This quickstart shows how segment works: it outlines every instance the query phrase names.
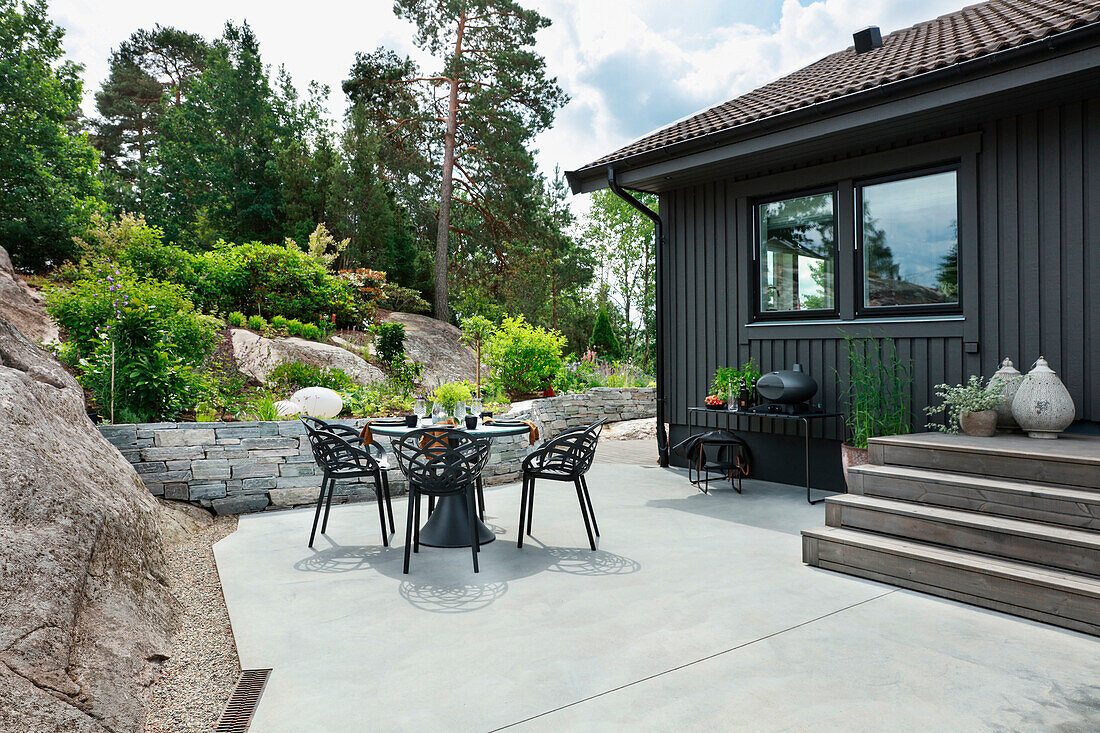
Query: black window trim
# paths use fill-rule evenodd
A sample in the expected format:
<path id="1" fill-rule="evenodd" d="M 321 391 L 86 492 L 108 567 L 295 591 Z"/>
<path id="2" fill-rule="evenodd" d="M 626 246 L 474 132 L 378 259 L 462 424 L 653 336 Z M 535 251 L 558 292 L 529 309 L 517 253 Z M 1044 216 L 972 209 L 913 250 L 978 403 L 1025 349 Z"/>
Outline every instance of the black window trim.
<path id="1" fill-rule="evenodd" d="M 750 200 L 750 211 L 752 218 L 752 256 L 753 268 L 751 276 L 752 280 L 754 322 L 767 322 L 797 320 L 814 320 L 835 318 L 839 317 L 839 294 L 837 290 L 838 273 L 840 264 L 840 230 L 839 201 L 840 197 L 839 182 L 829 185 L 757 197 Z M 761 252 L 759 207 L 765 204 L 826 193 L 832 194 L 834 229 L 834 248 L 833 252 L 834 278 L 833 307 L 829 309 L 761 311 Z"/>
<path id="2" fill-rule="evenodd" d="M 956 191 L 956 222 L 961 216 L 962 207 L 959 187 L 961 161 L 906 170 L 853 181 L 854 220 L 854 279 L 855 315 L 856 319 L 889 316 L 909 315 L 916 316 L 926 315 L 963 314 L 963 296 L 962 259 L 960 251 L 957 274 L 957 294 L 955 303 L 882 306 L 866 306 L 865 301 L 865 284 L 862 207 L 864 186 L 918 178 L 951 171 L 955 173 Z M 962 242 L 957 240 L 957 247 L 961 250 Z"/>

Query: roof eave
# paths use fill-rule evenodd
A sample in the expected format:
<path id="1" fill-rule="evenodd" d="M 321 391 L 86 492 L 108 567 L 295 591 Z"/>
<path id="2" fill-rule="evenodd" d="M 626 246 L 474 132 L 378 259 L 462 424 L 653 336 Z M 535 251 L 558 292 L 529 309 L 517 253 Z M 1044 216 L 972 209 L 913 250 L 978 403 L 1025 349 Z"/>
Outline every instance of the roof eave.
<path id="1" fill-rule="evenodd" d="M 880 97 L 898 98 L 921 91 L 930 91 L 959 83 L 959 77 L 986 74 L 991 66 L 1003 65 L 1010 67 L 1043 50 L 1052 51 L 1094 36 L 1100 36 L 1100 22 L 1088 24 L 1057 34 L 948 66 L 776 115 L 771 116 L 669 145 L 564 173 L 574 194 L 592 192 L 607 187 L 607 172 L 610 167 L 618 171 L 631 170 L 762 135 L 780 129 L 795 127 L 810 119 L 820 119 L 841 114 L 853 108 L 864 106 Z"/>

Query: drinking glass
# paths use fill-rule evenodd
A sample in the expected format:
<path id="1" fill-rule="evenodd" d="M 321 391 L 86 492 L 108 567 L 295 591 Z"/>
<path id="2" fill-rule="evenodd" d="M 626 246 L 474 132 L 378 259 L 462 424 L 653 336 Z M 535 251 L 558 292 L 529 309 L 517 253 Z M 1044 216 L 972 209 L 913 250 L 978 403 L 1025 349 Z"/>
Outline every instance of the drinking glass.
<path id="1" fill-rule="evenodd" d="M 466 412 L 466 405 L 465 401 L 457 401 L 455 407 L 454 416 L 457 422 L 461 424 L 465 418 Z"/>
<path id="2" fill-rule="evenodd" d="M 475 397 L 471 402 L 469 408 L 469 412 L 475 416 L 480 417 L 482 410 L 482 404 L 481 399 Z"/>
<path id="3" fill-rule="evenodd" d="M 424 398 L 417 398 L 415 401 L 414 412 L 418 418 L 423 418 L 426 414 L 426 406 Z"/>
<path id="4" fill-rule="evenodd" d="M 446 417 L 446 412 L 442 404 L 437 399 L 433 404 L 431 416 L 432 424 L 441 422 Z"/>

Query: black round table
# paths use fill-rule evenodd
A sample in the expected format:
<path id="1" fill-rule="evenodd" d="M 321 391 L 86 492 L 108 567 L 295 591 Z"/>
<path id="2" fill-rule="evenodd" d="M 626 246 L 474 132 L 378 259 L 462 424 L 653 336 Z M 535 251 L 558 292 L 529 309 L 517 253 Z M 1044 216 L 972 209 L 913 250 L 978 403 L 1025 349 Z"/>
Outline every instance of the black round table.
<path id="1" fill-rule="evenodd" d="M 442 496 L 438 498 L 433 512 L 420 530 L 420 544 L 433 547 L 448 548 L 469 547 L 468 508 L 466 495 L 462 493 Z M 456 429 L 473 437 L 494 439 L 528 433 L 528 425 L 513 426 L 480 425 L 472 430 L 449 425 L 435 425 L 427 424 L 412 428 L 403 425 L 383 424 L 371 424 L 371 432 L 376 435 L 400 437 L 412 431 L 434 427 Z M 495 533 L 477 518 L 476 527 L 480 544 L 486 544 L 495 540 Z"/>

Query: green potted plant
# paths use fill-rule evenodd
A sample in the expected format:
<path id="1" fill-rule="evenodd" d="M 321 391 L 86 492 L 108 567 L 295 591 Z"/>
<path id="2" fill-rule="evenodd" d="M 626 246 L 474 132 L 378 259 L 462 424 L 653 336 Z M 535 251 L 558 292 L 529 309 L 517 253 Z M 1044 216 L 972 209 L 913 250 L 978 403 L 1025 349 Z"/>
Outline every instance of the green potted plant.
<path id="1" fill-rule="evenodd" d="M 842 469 L 847 484 L 849 467 L 868 463 L 868 438 L 909 433 L 911 429 L 909 394 L 911 382 L 911 364 L 898 356 L 894 342 L 889 338 L 879 340 L 867 337 L 858 338 L 845 334 L 848 368 L 848 384 L 843 394 L 847 405 L 846 424 L 850 438 L 841 445 Z"/>
<path id="2" fill-rule="evenodd" d="M 947 433 L 957 434 L 961 428 L 963 432 L 972 437 L 992 437 L 996 431 L 997 409 L 1005 386 L 999 379 L 985 383 L 981 376 L 971 375 L 965 385 L 955 385 L 939 384 L 934 387 L 936 395 L 942 400 L 942 405 L 925 407 L 925 412 L 930 415 L 944 412 L 946 419 L 944 423 L 929 423 L 927 427 Z"/>

